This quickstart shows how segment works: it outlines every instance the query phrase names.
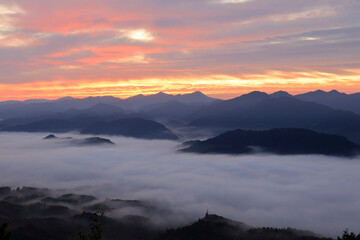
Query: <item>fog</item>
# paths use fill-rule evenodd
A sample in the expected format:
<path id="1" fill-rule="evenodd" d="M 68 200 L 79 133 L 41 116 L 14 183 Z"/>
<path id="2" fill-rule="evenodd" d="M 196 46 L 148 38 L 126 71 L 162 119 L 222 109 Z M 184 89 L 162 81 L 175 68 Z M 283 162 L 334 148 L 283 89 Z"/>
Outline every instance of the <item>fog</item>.
<path id="1" fill-rule="evenodd" d="M 116 146 L 72 146 L 63 141 L 41 139 L 47 134 L 31 133 L 0 133 L 0 185 L 13 187 L 26 186 L 66 189 L 70 192 L 93 194 L 98 197 L 145 200 L 154 202 L 171 209 L 183 219 L 196 219 L 203 216 L 206 211 L 244 222 L 254 226 L 291 227 L 302 229 L 308 229 L 327 236 L 339 236 L 346 227 L 351 231 L 360 232 L 360 193 L 359 189 L 360 175 L 360 159 L 345 159 L 313 155 L 309 156 L 292 156 L 258 155 L 249 156 L 205 155 L 178 153 L 179 143 L 172 141 L 139 140 L 130 138 L 110 137 Z M 58 136 L 74 136 L 73 134 L 62 134 Z M 75 136 L 80 139 L 86 136 Z"/>

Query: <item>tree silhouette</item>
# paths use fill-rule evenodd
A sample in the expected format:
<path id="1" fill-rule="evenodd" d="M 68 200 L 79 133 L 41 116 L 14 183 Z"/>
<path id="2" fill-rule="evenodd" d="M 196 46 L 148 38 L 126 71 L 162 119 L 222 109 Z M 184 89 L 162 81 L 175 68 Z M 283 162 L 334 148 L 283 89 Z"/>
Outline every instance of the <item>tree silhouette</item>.
<path id="1" fill-rule="evenodd" d="M 359 234 L 356 235 L 355 233 L 351 232 L 349 233 L 347 229 L 343 232 L 343 236 L 341 238 L 339 237 L 338 236 L 337 240 L 360 240 L 360 234 Z"/>
<path id="2" fill-rule="evenodd" d="M 10 238 L 11 233 L 7 231 L 7 226 L 9 225 L 5 223 L 1 225 L 0 230 L 0 240 L 9 240 Z"/>
<path id="3" fill-rule="evenodd" d="M 102 236 L 102 228 L 101 219 L 103 218 L 104 212 L 97 212 L 99 213 L 94 213 L 92 217 L 90 219 L 91 222 L 89 228 L 89 233 L 85 233 L 79 230 L 77 231 L 75 235 L 74 240 L 101 240 Z"/>

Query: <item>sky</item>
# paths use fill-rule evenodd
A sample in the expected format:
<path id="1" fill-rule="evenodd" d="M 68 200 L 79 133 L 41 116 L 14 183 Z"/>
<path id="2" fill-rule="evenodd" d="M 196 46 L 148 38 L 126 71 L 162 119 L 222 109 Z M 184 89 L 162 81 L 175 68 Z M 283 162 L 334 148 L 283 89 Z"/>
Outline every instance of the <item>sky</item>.
<path id="1" fill-rule="evenodd" d="M 79 97 L 109 95 L 124 98 L 138 94 L 153 94 L 161 91 L 172 94 L 200 91 L 213 97 L 228 98 L 255 90 L 270 92 L 285 90 L 291 93 L 299 93 L 319 89 L 328 90 L 337 89 L 343 92 L 351 93 L 360 92 L 360 1 L 356 0 L 205 0 L 116 0 L 0 0 L 0 100 L 39 98 L 53 99 L 65 96 Z"/>

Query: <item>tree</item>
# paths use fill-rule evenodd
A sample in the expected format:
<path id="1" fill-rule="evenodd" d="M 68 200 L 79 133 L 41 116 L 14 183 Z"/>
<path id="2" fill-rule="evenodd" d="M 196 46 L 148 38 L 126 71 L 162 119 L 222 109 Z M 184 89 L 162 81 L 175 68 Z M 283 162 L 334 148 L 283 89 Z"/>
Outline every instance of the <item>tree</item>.
<path id="1" fill-rule="evenodd" d="M 92 217 L 90 219 L 91 222 L 89 228 L 89 233 L 85 233 L 79 230 L 77 231 L 75 235 L 74 240 L 101 240 L 102 236 L 102 228 L 101 219 L 103 218 L 104 212 L 97 212 L 99 213 L 94 213 Z"/>
<path id="2" fill-rule="evenodd" d="M 351 232 L 349 233 L 347 229 L 343 232 L 343 236 L 341 238 L 339 237 L 338 236 L 337 240 L 360 240 L 360 234 L 359 234 L 356 235 L 355 233 Z"/>
<path id="3" fill-rule="evenodd" d="M 7 228 L 8 224 L 4 223 L 0 228 L 0 240 L 9 240 L 10 238 L 11 233 L 7 231 Z"/>

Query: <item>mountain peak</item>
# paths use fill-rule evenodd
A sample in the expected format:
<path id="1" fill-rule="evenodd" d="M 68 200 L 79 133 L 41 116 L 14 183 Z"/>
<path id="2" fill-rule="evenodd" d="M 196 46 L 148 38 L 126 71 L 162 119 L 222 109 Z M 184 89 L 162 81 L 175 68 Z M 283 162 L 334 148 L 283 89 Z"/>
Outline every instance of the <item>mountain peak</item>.
<path id="1" fill-rule="evenodd" d="M 200 91 L 196 91 L 190 94 L 192 95 L 205 96 L 207 96 Z"/>
<path id="2" fill-rule="evenodd" d="M 270 95 L 270 96 L 275 97 L 292 97 L 292 95 L 285 91 L 280 90 L 280 91 L 275 92 L 271 94 Z"/>
<path id="3" fill-rule="evenodd" d="M 334 90 L 329 91 L 328 94 L 335 95 L 348 95 L 346 93 L 342 93 L 337 90 L 334 89 Z"/>
<path id="4" fill-rule="evenodd" d="M 297 95 L 295 96 L 304 97 L 318 97 L 331 96 L 348 95 L 344 93 L 341 93 L 335 89 L 328 92 L 322 90 L 318 90 L 305 93 Z"/>
<path id="5" fill-rule="evenodd" d="M 310 97 L 323 96 L 327 94 L 328 93 L 324 91 L 319 89 L 320 90 L 312 91 L 296 95 L 298 97 Z"/>
<path id="6" fill-rule="evenodd" d="M 126 98 L 126 100 L 142 99 L 145 97 L 145 96 L 146 95 L 140 94 Z"/>
<path id="7" fill-rule="evenodd" d="M 180 94 L 174 95 L 175 99 L 179 101 L 180 102 L 189 102 L 187 103 L 194 102 L 210 102 L 216 99 L 214 99 L 206 95 L 199 91 L 195 91 L 195 92 L 183 94 Z"/>
<path id="8" fill-rule="evenodd" d="M 153 95 L 158 96 L 165 96 L 170 95 L 163 92 L 157 92 L 159 93 Z"/>
<path id="9" fill-rule="evenodd" d="M 313 91 L 313 93 L 318 94 L 322 94 L 327 93 L 325 91 L 318 89 L 320 90 Z"/>
<path id="10" fill-rule="evenodd" d="M 253 91 L 251 92 L 250 92 L 247 94 L 244 95 L 269 95 L 267 93 L 259 91 Z"/>
<path id="11" fill-rule="evenodd" d="M 240 97 L 244 98 L 242 97 L 251 98 L 257 98 L 262 97 L 260 98 L 267 97 L 268 95 L 268 94 L 264 92 L 258 91 L 254 91 L 246 94 L 244 94 Z"/>
<path id="12" fill-rule="evenodd" d="M 56 100 L 57 101 L 63 101 L 76 99 L 70 96 L 65 96 L 67 97 L 63 97 Z"/>
<path id="13" fill-rule="evenodd" d="M 200 91 L 193 91 L 195 92 L 184 94 L 178 94 L 174 96 L 185 96 L 200 97 L 208 97 L 208 96 L 204 94 Z"/>

